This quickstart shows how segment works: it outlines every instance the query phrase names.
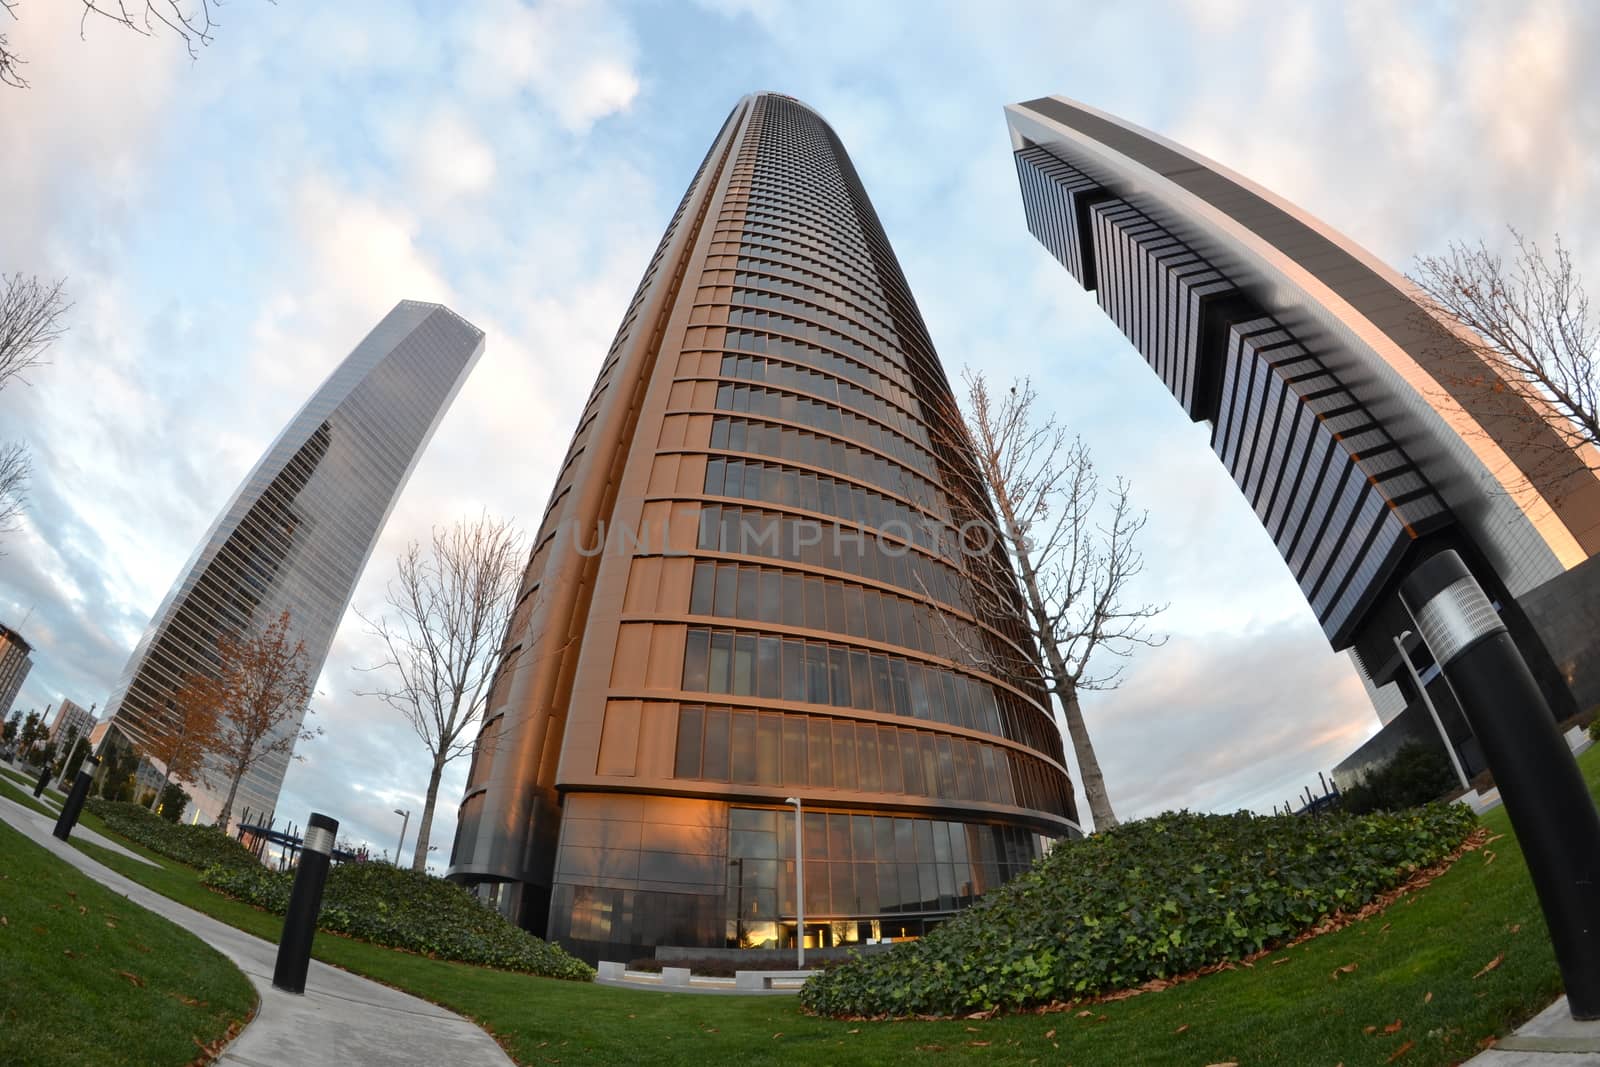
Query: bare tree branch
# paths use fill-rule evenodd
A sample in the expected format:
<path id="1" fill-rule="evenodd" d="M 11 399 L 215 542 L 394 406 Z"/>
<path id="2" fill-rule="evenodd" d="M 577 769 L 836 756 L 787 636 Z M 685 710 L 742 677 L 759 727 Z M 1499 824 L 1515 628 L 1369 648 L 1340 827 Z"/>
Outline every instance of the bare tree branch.
<path id="1" fill-rule="evenodd" d="M 0 535 L 16 532 L 20 527 L 20 519 L 26 504 L 26 486 L 31 470 L 31 464 L 26 447 L 18 441 L 0 445 Z"/>
<path id="2" fill-rule="evenodd" d="M 1088 448 L 1050 417 L 1036 416 L 1037 394 L 1025 379 L 995 398 L 981 373 L 966 373 L 968 412 L 961 426 L 964 446 L 976 457 L 980 485 L 952 485 L 953 505 L 967 516 L 993 516 L 996 537 L 1016 564 L 1022 597 L 1009 577 L 978 573 L 968 592 L 986 618 L 1019 621 L 1044 655 L 1047 689 L 1060 700 L 1095 829 L 1118 825 L 1078 701 L 1081 691 L 1116 688 L 1126 659 L 1136 647 L 1159 645 L 1166 639 L 1151 632 L 1148 624 L 1166 605 L 1127 602 L 1130 584 L 1144 569 L 1137 542 L 1147 517 L 1132 506 L 1128 482 L 1120 478 L 1105 495 Z M 1026 685 L 1038 678 L 1037 660 L 1026 650 L 1007 649 L 994 642 L 967 644 L 953 627 L 950 632 L 972 663 L 989 673 Z M 1105 656 L 1120 662 L 1104 667 Z M 969 551 L 968 562 L 983 558 Z"/>
<path id="3" fill-rule="evenodd" d="M 201 49 L 212 44 L 218 24 L 214 19 L 215 10 L 222 6 L 222 0 L 77 0 L 80 4 L 80 38 L 86 39 L 91 18 L 110 22 L 142 36 L 154 37 L 159 29 L 172 34 L 182 41 L 191 60 L 197 59 Z M 10 49 L 4 35 L 0 35 L 0 84 L 16 88 L 29 88 L 29 82 L 17 70 L 27 62 Z M 0 0 L 0 4 L 15 20 L 20 0 Z"/>
<path id="4" fill-rule="evenodd" d="M 65 297 L 65 281 L 43 282 L 36 277 L 25 277 L 19 272 L 8 276 L 0 275 L 0 389 L 15 379 L 25 382 L 24 371 L 43 364 L 42 354 L 65 332 L 64 316 L 72 305 Z"/>
<path id="5" fill-rule="evenodd" d="M 1480 241 L 1474 246 L 1453 242 L 1445 255 L 1420 257 L 1411 281 L 1422 291 L 1428 311 L 1447 325 L 1459 327 L 1451 331 L 1481 362 L 1481 368 L 1462 373 L 1465 383 L 1497 390 L 1510 388 L 1527 400 L 1536 417 L 1554 431 L 1560 450 L 1574 454 L 1592 471 L 1600 465 L 1600 387 L 1600 330 L 1591 318 L 1587 295 L 1569 252 L 1557 235 L 1550 256 L 1516 229 L 1510 230 L 1518 252 L 1510 264 Z"/>
<path id="6" fill-rule="evenodd" d="M 22 59 L 11 50 L 5 34 L 0 34 L 0 84 L 14 88 L 27 88 L 29 84 L 17 69 L 20 65 L 25 65 L 26 61 Z M 16 20 L 16 0 L 0 0 L 0 4 L 12 18 Z"/>
<path id="7" fill-rule="evenodd" d="M 458 520 L 449 530 L 436 528 L 427 549 L 413 541 L 397 562 L 397 576 L 388 586 L 387 602 L 396 617 L 362 618 L 371 634 L 383 640 L 388 658 L 368 670 L 386 672 L 391 681 L 388 686 L 361 694 L 378 696 L 403 715 L 426 746 L 431 758 L 430 777 L 414 849 L 413 870 L 424 871 L 440 779 L 445 765 L 474 748 L 470 730 L 487 705 L 521 578 L 522 537 L 511 522 L 480 515 L 476 520 Z M 477 737 L 478 748 L 493 744 L 492 730 Z"/>

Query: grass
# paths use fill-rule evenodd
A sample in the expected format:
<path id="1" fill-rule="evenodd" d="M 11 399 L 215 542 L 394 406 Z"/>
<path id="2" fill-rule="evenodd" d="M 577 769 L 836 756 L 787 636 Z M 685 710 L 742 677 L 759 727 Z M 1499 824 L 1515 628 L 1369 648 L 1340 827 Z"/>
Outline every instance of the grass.
<path id="1" fill-rule="evenodd" d="M 163 1065 L 189 1063 L 197 1053 L 195 1040 L 210 1044 L 253 1011 L 257 998 L 248 980 L 233 964 L 191 934 L 99 885 L 7 826 L 0 826 L 0 1018 L 0 1062 L 15 1067 L 50 1064 Z"/>
<path id="2" fill-rule="evenodd" d="M 1483 819 L 1491 833 L 1506 835 L 1464 858 L 1427 888 L 1403 899 L 1386 912 L 1263 961 L 1166 990 L 1066 1013 L 938 1022 L 841 1022 L 802 1015 L 794 997 L 740 998 L 640 991 L 561 982 L 443 962 L 324 934 L 316 940 L 316 957 L 456 1010 L 480 1022 L 522 1063 L 604 1064 L 645 1061 L 666 1064 L 883 1064 L 940 1062 L 1122 1064 L 1361 1064 L 1444 1065 L 1470 1058 L 1490 1036 L 1502 1035 L 1549 1003 L 1560 991 L 1559 975 L 1520 851 L 1501 808 Z M 152 856 L 161 866 L 152 869 L 90 844 L 83 851 L 153 889 L 250 932 L 275 940 L 282 919 L 212 893 L 199 884 L 195 870 Z M 1600 784 L 1600 747 L 1579 758 L 1593 792 Z"/>

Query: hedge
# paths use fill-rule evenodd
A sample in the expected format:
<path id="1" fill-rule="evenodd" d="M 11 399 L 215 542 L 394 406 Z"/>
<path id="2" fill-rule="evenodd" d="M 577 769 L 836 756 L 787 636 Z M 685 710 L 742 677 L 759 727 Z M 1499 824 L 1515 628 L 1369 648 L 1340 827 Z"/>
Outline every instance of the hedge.
<path id="1" fill-rule="evenodd" d="M 243 867 L 259 867 L 259 861 L 242 845 L 223 830 L 212 826 L 175 823 L 162 819 L 141 805 L 90 798 L 85 806 L 112 830 L 154 852 L 198 869 L 214 866 Z"/>
<path id="2" fill-rule="evenodd" d="M 1078 999 L 1122 990 L 1248 956 L 1307 930 L 1332 913 L 1357 908 L 1453 852 L 1476 824 L 1467 807 L 1435 805 L 1392 815 L 1259 816 L 1171 813 L 1070 842 L 1062 842 L 1027 871 L 920 939 L 813 975 L 800 991 L 801 1004 L 811 1012 L 835 1016 L 955 1015 Z"/>
<path id="3" fill-rule="evenodd" d="M 511 923 L 453 883 L 432 876 L 379 863 L 347 863 L 334 866 L 328 876 L 318 923 L 320 929 L 437 958 L 567 980 L 592 981 L 594 970 L 559 947 L 539 939 Z M 278 914 L 286 912 L 294 877 L 293 871 L 273 872 L 260 867 L 218 866 L 203 871 L 201 883 L 230 896 Z"/>

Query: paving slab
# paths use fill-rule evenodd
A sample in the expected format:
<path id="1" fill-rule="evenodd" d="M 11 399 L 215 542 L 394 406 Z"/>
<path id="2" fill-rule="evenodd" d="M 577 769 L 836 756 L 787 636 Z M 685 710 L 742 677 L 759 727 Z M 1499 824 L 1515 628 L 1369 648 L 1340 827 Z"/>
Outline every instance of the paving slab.
<path id="1" fill-rule="evenodd" d="M 1600 1021 L 1578 1021 L 1571 1018 L 1566 997 L 1562 997 L 1490 1049 L 1467 1061 L 1468 1067 L 1583 1067 L 1600 1064 Z"/>
<path id="2" fill-rule="evenodd" d="M 465 1067 L 511 1067 L 512 1061 L 487 1033 L 468 1020 L 441 1007 L 315 960 L 311 961 L 305 996 L 288 994 L 271 987 L 277 946 L 169 899 L 122 876 L 50 835 L 53 822 L 8 800 L 0 806 L 0 819 L 101 884 L 191 932 L 229 958 L 250 978 L 260 1001 L 255 1017 L 216 1062 L 227 1067 L 279 1067 L 305 1065 L 428 1067 L 447 1064 Z"/>

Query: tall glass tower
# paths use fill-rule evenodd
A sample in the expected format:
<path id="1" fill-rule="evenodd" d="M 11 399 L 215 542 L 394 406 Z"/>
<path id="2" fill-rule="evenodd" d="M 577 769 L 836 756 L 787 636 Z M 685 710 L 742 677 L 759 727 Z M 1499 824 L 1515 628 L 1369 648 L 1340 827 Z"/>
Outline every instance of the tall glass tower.
<path id="1" fill-rule="evenodd" d="M 389 513 L 434 430 L 484 349 L 484 333 L 442 305 L 402 300 L 345 358 L 278 436 L 223 509 L 157 612 L 133 653 L 107 705 L 112 728 L 139 746 L 174 728 L 174 698 L 187 677 L 215 669 L 218 636 L 260 628 L 289 612 L 291 639 L 304 642 L 310 677 L 319 674 L 336 630 Z M 289 758 L 286 753 L 263 760 L 242 779 L 233 812 L 273 812 Z M 219 815 L 228 785 L 213 767 L 189 809 L 205 820 Z"/>
<path id="2" fill-rule="evenodd" d="M 1026 866 L 1049 840 L 1078 832 L 1060 738 L 1039 678 L 984 674 L 962 650 L 984 645 L 1036 663 L 1028 639 L 978 608 L 974 581 L 1015 595 L 1015 580 L 1002 556 L 957 551 L 954 531 L 970 515 L 958 490 L 976 479 L 972 457 L 957 443 L 953 394 L 878 219 L 836 134 L 816 112 L 786 95 L 745 97 L 727 119 L 666 230 L 603 364 L 552 493 L 508 633 L 461 810 L 450 874 L 527 926 L 590 958 L 628 959 L 659 946 L 792 946 L 796 933 L 794 806 L 803 805 L 805 939 L 815 947 L 916 934 Z"/>

